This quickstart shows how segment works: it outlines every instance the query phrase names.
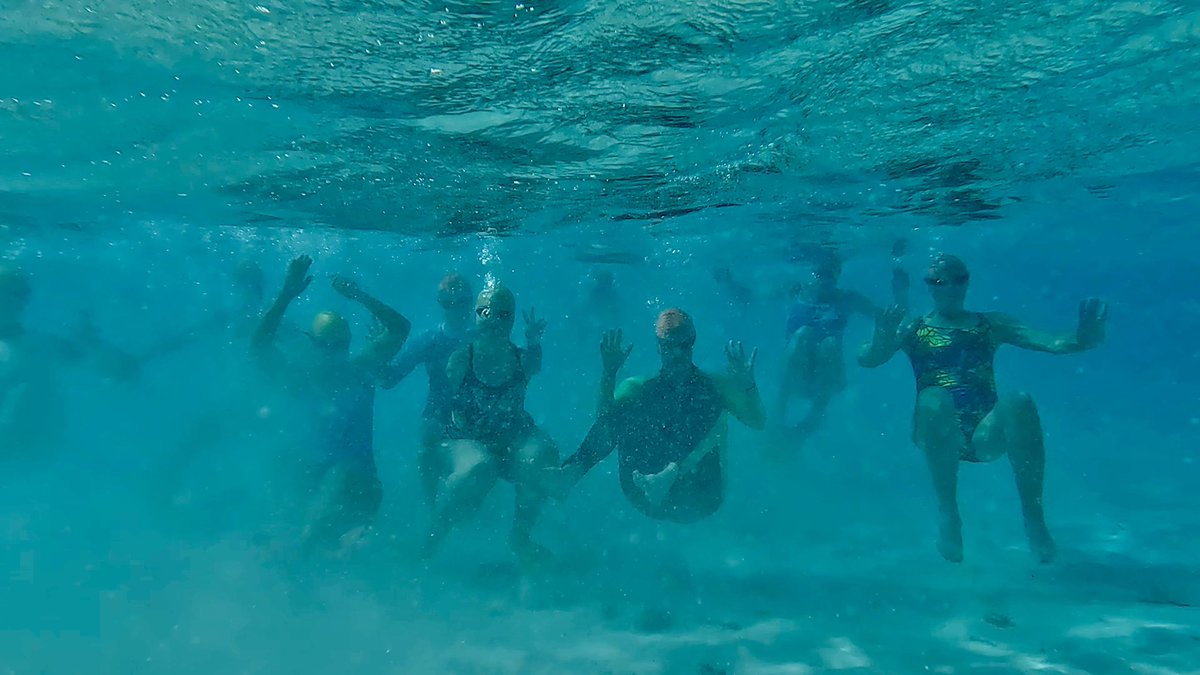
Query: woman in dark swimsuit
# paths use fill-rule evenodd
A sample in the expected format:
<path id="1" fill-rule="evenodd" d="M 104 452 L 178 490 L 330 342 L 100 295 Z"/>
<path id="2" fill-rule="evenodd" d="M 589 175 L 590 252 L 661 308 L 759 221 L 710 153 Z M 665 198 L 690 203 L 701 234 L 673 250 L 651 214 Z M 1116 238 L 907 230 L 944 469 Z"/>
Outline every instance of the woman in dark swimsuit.
<path id="1" fill-rule="evenodd" d="M 454 394 L 446 437 L 441 453 L 442 497 L 434 508 L 433 520 L 424 553 L 430 557 L 453 527 L 477 511 L 498 478 L 512 482 L 516 489 L 516 506 L 510 544 L 517 556 L 526 561 L 544 556 L 544 550 L 531 540 L 531 533 L 545 496 L 533 486 L 544 468 L 557 464 L 557 450 L 549 438 L 538 429 L 524 407 L 528 380 L 540 370 L 542 359 L 540 340 L 546 324 L 536 318 L 532 309 L 525 314 L 527 348 L 518 348 L 509 338 L 515 321 L 516 302 L 511 290 L 493 285 L 480 293 L 475 306 L 477 332 L 472 342 L 455 352 L 448 363 L 447 374 Z"/>
<path id="2" fill-rule="evenodd" d="M 1056 554 L 1055 544 L 1046 525 L 1043 512 L 1044 440 L 1037 409 L 1028 393 L 1016 393 L 1002 397 L 997 394 L 993 370 L 994 356 L 999 345 L 1008 344 L 1024 349 L 1057 354 L 1073 353 L 1094 348 L 1104 340 L 1107 307 L 1094 298 L 1080 304 L 1078 325 L 1074 334 L 1059 336 L 1035 330 L 1004 314 L 969 312 L 964 307 L 969 275 L 966 265 L 955 256 L 943 255 L 933 261 L 925 277 L 935 310 L 902 326 L 903 310 L 891 308 L 878 319 L 873 340 L 860 351 L 859 360 L 864 367 L 878 367 L 903 350 L 911 361 L 917 386 L 913 441 L 925 452 L 940 510 L 939 552 L 949 561 L 958 562 L 963 559 L 961 523 L 957 500 L 957 474 L 960 461 L 986 463 L 1007 455 L 1012 465 L 1030 547 L 1041 562 L 1051 562 Z"/>

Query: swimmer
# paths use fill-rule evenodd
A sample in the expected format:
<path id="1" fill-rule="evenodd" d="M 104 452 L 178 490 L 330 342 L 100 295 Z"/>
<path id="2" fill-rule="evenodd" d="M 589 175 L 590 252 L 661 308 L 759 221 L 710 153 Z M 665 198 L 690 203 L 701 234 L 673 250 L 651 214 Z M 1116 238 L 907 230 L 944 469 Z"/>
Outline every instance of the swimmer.
<path id="1" fill-rule="evenodd" d="M 732 340 L 726 345 L 727 371 L 720 375 L 705 373 L 693 363 L 693 351 L 697 333 L 691 318 L 678 308 L 661 312 L 655 325 L 661 369 L 654 377 L 628 379 L 616 388 L 616 377 L 633 348 L 622 348 L 620 331 L 609 331 L 600 345 L 603 366 L 598 417 L 578 451 L 563 462 L 560 469 L 549 473 L 544 485 L 560 498 L 592 468 L 617 449 L 621 487 L 628 500 L 639 511 L 652 519 L 681 523 L 697 522 L 715 513 L 724 501 L 728 414 L 756 431 L 765 427 L 765 409 L 753 375 L 757 349 L 747 359 L 741 343 Z"/>
<path id="2" fill-rule="evenodd" d="M 273 426 L 276 419 L 286 418 L 278 389 L 255 374 L 247 347 L 265 309 L 265 282 L 262 267 L 252 260 L 243 260 L 229 270 L 230 284 L 225 302 L 202 320 L 181 329 L 141 353 L 141 361 L 169 357 L 186 350 L 201 348 L 187 357 L 205 359 L 205 382 L 202 386 L 216 394 L 210 397 L 197 392 L 192 412 L 179 422 L 179 442 L 168 447 L 162 456 L 155 484 L 160 488 L 155 512 L 173 517 L 192 516 L 194 524 L 216 532 L 235 523 L 246 524 L 248 507 L 243 498 L 234 508 L 228 495 L 244 492 L 256 478 L 246 474 L 249 459 L 271 454 L 271 450 L 286 447 L 289 454 L 295 451 Z M 289 344 L 304 336 L 297 326 L 287 325 L 276 332 L 275 345 Z M 218 477 L 204 472 L 221 466 Z M 268 493 L 257 491 L 268 502 Z M 245 451 L 253 447 L 253 455 Z"/>
<path id="3" fill-rule="evenodd" d="M 428 391 L 421 424 L 421 449 L 418 459 L 418 468 L 426 502 L 431 507 L 435 504 L 438 487 L 442 478 L 438 464 L 439 449 L 445 438 L 445 432 L 450 422 L 451 406 L 454 394 L 446 370 L 451 355 L 470 341 L 473 336 L 472 316 L 473 296 L 469 283 L 459 274 L 447 274 L 437 288 L 437 301 L 443 312 L 443 322 L 434 330 L 430 330 L 413 339 L 396 361 L 386 368 L 380 384 L 385 389 L 393 388 L 415 370 L 418 365 L 423 365 L 428 379 Z"/>
<path id="4" fill-rule="evenodd" d="M 172 354 L 190 346 L 202 336 L 212 334 L 224 334 L 230 344 L 240 344 L 242 349 L 254 332 L 265 309 L 264 302 L 265 295 L 263 270 L 256 262 L 245 260 L 236 265 L 231 271 L 232 305 L 218 310 L 211 316 L 162 339 L 158 343 L 139 354 L 139 359 L 142 363 Z"/>
<path id="5" fill-rule="evenodd" d="M 304 552 L 342 550 L 371 525 L 381 502 L 382 487 L 376 473 L 373 440 L 375 386 L 378 378 L 406 341 L 411 328 L 408 319 L 362 290 L 354 281 L 337 275 L 331 284 L 338 293 L 366 308 L 382 328 L 362 352 L 350 355 L 351 329 L 345 318 L 328 310 L 316 314 L 309 335 L 313 352 L 309 359 L 290 361 L 275 348 L 275 337 L 287 308 L 311 283 L 311 258 L 302 255 L 291 262 L 281 292 L 264 315 L 253 337 L 253 352 L 260 363 L 272 369 L 288 383 L 288 389 L 306 408 L 301 417 L 309 424 L 307 441 L 298 454 L 309 481 L 310 495 L 300 549 Z"/>
<path id="6" fill-rule="evenodd" d="M 849 318 L 855 313 L 875 320 L 883 311 L 861 293 L 840 288 L 838 284 L 842 268 L 841 260 L 833 253 L 827 253 L 819 260 L 812 273 L 812 281 L 796 288 L 787 319 L 786 332 L 788 339 L 780 385 L 773 407 L 774 426 L 781 437 L 796 449 L 820 427 L 831 400 L 846 387 L 843 339 Z M 906 306 L 908 282 L 906 274 L 898 264 L 893 275 L 893 298 L 896 305 Z M 807 400 L 809 406 L 805 415 L 798 424 L 789 427 L 785 423 L 789 403 L 796 398 Z"/>
<path id="7" fill-rule="evenodd" d="M 602 266 L 591 271 L 585 283 L 581 300 L 580 324 L 588 331 L 587 340 L 592 340 L 608 327 L 621 325 L 621 298 L 612 271 Z"/>
<path id="8" fill-rule="evenodd" d="M 139 374 L 140 364 L 134 357 L 102 340 L 85 318 L 85 325 L 73 339 L 31 330 L 25 326 L 23 317 L 32 295 L 32 287 L 27 276 L 12 264 L 0 262 L 0 457 L 26 455 L 61 444 L 63 403 L 56 376 L 60 366 L 80 364 L 118 380 L 131 380 Z"/>
<path id="9" fill-rule="evenodd" d="M 557 449 L 547 435 L 538 428 L 524 406 L 529 380 L 540 371 L 543 359 L 541 341 L 547 323 L 538 319 L 532 309 L 524 314 L 526 347 L 521 350 L 509 338 L 515 321 L 516 301 L 512 291 L 497 285 L 482 290 L 475 303 L 476 329 L 472 340 L 453 354 L 446 369 L 453 396 L 445 441 L 440 449 L 443 500 L 435 507 L 430 531 L 423 550 L 426 557 L 432 556 L 451 529 L 476 512 L 499 478 L 512 482 L 516 491 L 516 505 L 509 546 L 523 563 L 536 562 L 548 553 L 531 539 L 532 532 L 545 498 L 535 483 L 541 472 L 557 463 Z"/>
<path id="10" fill-rule="evenodd" d="M 1050 563 L 1056 556 L 1056 545 L 1046 525 L 1043 508 L 1044 437 L 1036 405 L 1027 392 L 998 396 L 993 373 L 994 355 L 1001 345 L 1055 354 L 1069 354 L 1091 349 L 1104 342 L 1107 305 L 1096 298 L 1080 303 L 1077 329 L 1073 335 L 1055 335 L 1036 330 L 1005 314 L 971 312 L 964 307 L 970 274 L 962 259 L 946 254 L 934 259 L 924 277 L 935 307 L 929 314 L 904 322 L 902 309 L 894 307 L 883 313 L 877 321 L 873 339 L 860 350 L 859 363 L 871 369 L 885 363 L 900 350 L 911 360 L 917 387 L 913 440 L 924 452 L 932 479 L 940 516 L 938 550 L 951 563 L 963 560 L 961 521 L 957 498 L 959 462 L 986 463 L 1007 455 L 1013 471 L 1030 548 L 1041 563 Z"/>

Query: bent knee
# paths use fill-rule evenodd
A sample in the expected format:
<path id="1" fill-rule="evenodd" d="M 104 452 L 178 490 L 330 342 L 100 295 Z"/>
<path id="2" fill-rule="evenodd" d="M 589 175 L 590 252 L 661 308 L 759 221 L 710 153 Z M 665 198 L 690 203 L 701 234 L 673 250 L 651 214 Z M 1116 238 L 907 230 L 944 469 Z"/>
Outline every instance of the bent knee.
<path id="1" fill-rule="evenodd" d="M 537 433 L 526 442 L 520 446 L 515 454 L 515 458 L 522 466 L 542 466 L 557 463 L 557 448 L 551 439 L 543 434 Z"/>
<path id="2" fill-rule="evenodd" d="M 1037 417 L 1037 407 L 1032 395 L 1027 392 L 1017 392 L 1006 395 L 1002 400 L 1002 404 L 1005 410 L 1013 415 L 1024 417 Z"/>
<path id="3" fill-rule="evenodd" d="M 484 472 L 497 470 L 497 462 L 487 452 L 485 447 L 481 444 L 470 442 L 464 442 L 452 447 L 451 451 L 454 473 Z"/>
<path id="4" fill-rule="evenodd" d="M 811 327 L 804 326 L 793 332 L 788 341 L 788 351 L 793 353 L 802 349 L 809 349 L 814 342 L 814 333 Z"/>

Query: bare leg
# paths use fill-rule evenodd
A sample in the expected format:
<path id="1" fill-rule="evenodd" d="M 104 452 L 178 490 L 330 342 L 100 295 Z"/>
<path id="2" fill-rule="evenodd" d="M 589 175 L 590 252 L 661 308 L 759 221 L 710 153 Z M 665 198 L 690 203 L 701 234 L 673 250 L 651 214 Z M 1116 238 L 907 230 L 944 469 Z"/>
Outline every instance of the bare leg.
<path id="1" fill-rule="evenodd" d="M 785 352 L 784 369 L 780 382 L 779 393 L 775 402 L 774 416 L 777 426 L 784 426 L 788 401 L 811 382 L 815 355 L 813 334 L 811 328 L 803 327 L 796 331 L 790 338 Z"/>
<path id="2" fill-rule="evenodd" d="M 444 483 L 444 500 L 439 508 L 435 508 L 431 527 L 424 549 L 425 558 L 432 556 L 451 529 L 476 512 L 498 478 L 498 469 L 495 461 L 488 455 L 485 447 L 476 441 L 451 441 L 442 448 L 447 454 L 452 470 Z"/>
<path id="3" fill-rule="evenodd" d="M 997 412 L 1001 421 L 1023 514 L 1024 524 L 1031 549 L 1041 563 L 1051 563 L 1056 555 L 1056 546 L 1045 522 L 1043 499 L 1045 458 L 1044 437 L 1037 409 L 1033 400 L 1027 393 L 1019 393 L 1004 398 L 997 406 Z"/>
<path id="4" fill-rule="evenodd" d="M 801 443 L 818 430 L 824 419 L 825 413 L 834 396 L 844 388 L 845 379 L 843 355 L 841 342 L 833 338 L 826 338 L 816 345 L 809 375 L 811 382 L 808 391 L 810 406 L 808 412 L 797 426 L 798 439 Z"/>
<path id="5" fill-rule="evenodd" d="M 955 415 L 953 400 L 950 393 L 938 387 L 929 387 L 922 391 L 918 397 L 915 421 L 914 440 L 925 454 L 939 510 L 939 530 L 938 549 L 945 559 L 952 562 L 961 562 L 963 558 L 961 519 L 957 501 L 958 466 L 961 454 L 966 444 Z"/>
<path id="6" fill-rule="evenodd" d="M 443 441 L 440 424 L 433 420 L 423 420 L 421 427 L 421 446 L 418 456 L 418 469 L 422 490 L 427 504 L 431 509 L 435 507 L 439 487 L 449 472 L 446 467 L 447 454 L 442 446 Z"/>
<path id="7" fill-rule="evenodd" d="M 311 502 L 306 526 L 302 535 L 301 550 L 306 555 L 320 550 L 331 551 L 347 544 L 347 539 L 356 540 L 368 527 L 377 513 L 382 497 L 381 487 L 375 475 L 340 464 L 328 470 L 318 486 Z"/>
<path id="8" fill-rule="evenodd" d="M 536 429 L 533 434 L 514 454 L 515 508 L 513 525 L 510 536 L 510 547 L 523 562 L 535 562 L 546 557 L 548 553 L 543 547 L 532 541 L 532 532 L 546 498 L 545 492 L 539 482 L 544 471 L 557 464 L 558 452 L 552 441 Z"/>

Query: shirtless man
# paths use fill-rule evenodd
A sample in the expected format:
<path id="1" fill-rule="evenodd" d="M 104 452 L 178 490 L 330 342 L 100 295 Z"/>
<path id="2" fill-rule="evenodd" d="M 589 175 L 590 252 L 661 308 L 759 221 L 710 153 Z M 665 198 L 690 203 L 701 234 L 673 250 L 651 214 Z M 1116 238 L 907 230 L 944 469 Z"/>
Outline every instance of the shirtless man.
<path id="1" fill-rule="evenodd" d="M 137 376 L 139 363 L 134 357 L 103 342 L 89 327 L 80 338 L 72 339 L 30 330 L 24 324 L 23 315 L 31 296 L 31 286 L 27 277 L 13 265 L 0 262 L 0 458 L 33 457 L 61 443 L 63 405 L 56 379 L 57 370 L 64 365 L 82 364 L 110 377 L 127 380 Z"/>
<path id="2" fill-rule="evenodd" d="M 765 411 L 753 374 L 756 351 L 747 360 L 741 343 L 730 341 L 726 347 L 727 371 L 722 374 L 708 374 L 694 365 L 693 354 L 696 332 L 691 318 L 678 308 L 661 312 L 656 323 L 656 336 L 662 367 L 656 376 L 627 379 L 617 389 L 616 376 L 633 348 L 622 349 L 620 331 L 607 333 L 601 345 L 603 365 L 598 418 L 577 452 L 546 480 L 549 491 L 561 497 L 591 469 L 615 450 L 618 454 L 621 487 L 628 500 L 639 511 L 652 519 L 682 523 L 697 522 L 715 513 L 724 502 L 728 419 L 730 414 L 752 429 L 761 430 L 765 424 Z"/>

